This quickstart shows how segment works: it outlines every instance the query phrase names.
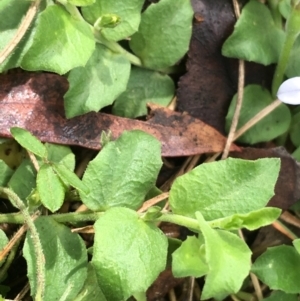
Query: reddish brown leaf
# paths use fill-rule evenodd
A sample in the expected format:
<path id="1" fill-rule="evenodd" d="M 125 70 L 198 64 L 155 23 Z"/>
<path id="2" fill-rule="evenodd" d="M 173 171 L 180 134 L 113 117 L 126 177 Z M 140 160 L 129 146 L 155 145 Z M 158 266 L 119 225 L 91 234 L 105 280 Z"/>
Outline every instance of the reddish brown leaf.
<path id="1" fill-rule="evenodd" d="M 65 78 L 54 74 L 20 73 L 22 74 L 14 74 L 0 75 L 0 137 L 11 137 L 9 129 L 14 126 L 25 128 L 31 132 L 44 142 L 73 145 L 78 145 L 93 149 L 100 149 L 100 132 L 110 130 L 113 138 L 117 138 L 123 131 L 137 129 L 142 130 L 154 136 L 162 142 L 162 156 L 185 156 L 210 152 L 221 152 L 225 143 L 225 138 L 213 128 L 194 118 L 161 108 L 153 108 L 153 118 L 147 122 L 138 121 L 101 113 L 90 113 L 70 119 L 65 119 L 63 103 L 63 95 L 67 90 L 68 84 Z M 232 146 L 232 150 L 238 150 L 238 146 Z"/>
<path id="2" fill-rule="evenodd" d="M 245 148 L 240 152 L 236 152 L 230 153 L 230 156 L 243 159 L 254 160 L 261 158 L 274 157 L 281 159 L 281 167 L 279 176 L 275 188 L 275 195 L 268 204 L 268 206 L 273 206 L 278 207 L 282 209 L 287 209 L 297 201 L 299 200 L 300 196 L 300 166 L 298 162 L 294 159 L 291 156 L 282 146 L 277 148 L 267 149 L 249 148 Z"/>
<path id="3" fill-rule="evenodd" d="M 225 118 L 230 101 L 235 91 L 235 89 L 231 82 L 226 69 L 226 58 L 222 56 L 221 51 L 222 44 L 232 32 L 235 21 L 231 0 L 193 0 L 192 3 L 194 11 L 196 15 L 196 19 L 193 25 L 193 32 L 188 55 L 187 68 L 188 72 L 180 79 L 179 88 L 177 92 L 178 102 L 178 110 L 187 112 L 191 115 L 198 118 L 217 129 L 217 130 L 224 133 Z"/>

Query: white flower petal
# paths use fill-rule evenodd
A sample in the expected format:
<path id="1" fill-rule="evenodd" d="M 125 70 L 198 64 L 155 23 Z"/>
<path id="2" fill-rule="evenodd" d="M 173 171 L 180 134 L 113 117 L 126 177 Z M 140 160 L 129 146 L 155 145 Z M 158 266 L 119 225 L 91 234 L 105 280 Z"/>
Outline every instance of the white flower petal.
<path id="1" fill-rule="evenodd" d="M 278 99 L 284 103 L 289 104 L 296 105 L 300 104 L 300 77 L 295 77 L 287 80 L 282 83 L 278 90 L 277 95 Z"/>

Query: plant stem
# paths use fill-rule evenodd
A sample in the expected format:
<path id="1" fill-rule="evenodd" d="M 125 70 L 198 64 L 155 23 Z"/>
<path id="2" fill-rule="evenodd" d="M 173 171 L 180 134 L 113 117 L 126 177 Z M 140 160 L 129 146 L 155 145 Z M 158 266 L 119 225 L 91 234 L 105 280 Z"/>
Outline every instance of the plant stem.
<path id="1" fill-rule="evenodd" d="M 227 139 L 223 152 L 221 160 L 222 159 L 226 159 L 228 156 L 230 148 L 233 142 L 239 119 L 242 106 L 244 90 L 245 78 L 245 64 L 244 60 L 239 60 L 238 82 L 237 102 L 236 103 L 235 109 Z M 240 15 L 240 13 L 239 4 L 237 0 L 233 0 L 233 5 L 237 21 L 239 19 Z"/>
<path id="2" fill-rule="evenodd" d="M 95 221 L 105 213 L 103 212 L 84 212 L 80 213 L 76 212 L 71 212 L 73 213 L 56 214 L 50 215 L 47 217 L 51 218 L 60 223 L 74 223 L 90 221 Z M 26 221 L 23 215 L 19 213 L 12 213 L 10 214 L 1 214 L 0 217 L 0 223 L 5 223 L 22 224 Z"/>
<path id="3" fill-rule="evenodd" d="M 17 253 L 18 247 L 20 243 L 21 240 L 19 239 L 14 245 L 11 250 L 3 266 L 1 267 L 0 272 L 0 282 L 3 282 L 7 275 L 7 272 L 13 261 Z"/>
<path id="4" fill-rule="evenodd" d="M 255 296 L 253 296 L 253 294 L 247 292 L 241 291 L 240 291 L 235 294 L 238 298 L 243 300 L 246 301 L 252 301 L 256 300 Z"/>
<path id="5" fill-rule="evenodd" d="M 37 13 L 40 2 L 40 0 L 35 0 L 37 1 L 32 2 L 30 7 L 22 21 L 16 33 L 12 39 L 9 43 L 0 53 L 0 65 L 6 60 L 24 36 L 30 25 L 36 14 Z"/>
<path id="6" fill-rule="evenodd" d="M 245 64 L 243 60 L 239 60 L 239 72 L 238 87 L 237 100 L 233 118 L 227 138 L 226 144 L 223 152 L 222 159 L 226 159 L 228 156 L 230 148 L 234 140 L 234 138 L 236 131 L 239 119 L 242 106 L 244 90 L 245 76 Z"/>
<path id="7" fill-rule="evenodd" d="M 19 209 L 24 218 L 25 223 L 26 223 L 31 234 L 32 239 L 34 247 L 34 250 L 36 254 L 37 268 L 37 287 L 36 292 L 35 301 L 42 301 L 45 289 L 45 265 L 43 252 L 42 247 L 37 230 L 34 224 L 33 220 L 23 202 L 13 191 L 8 188 L 0 187 L 0 192 L 6 194 L 10 199 L 13 205 Z"/>
<path id="8" fill-rule="evenodd" d="M 271 112 L 277 108 L 278 106 L 282 104 L 282 102 L 278 99 L 274 101 L 269 105 L 262 110 L 256 115 L 252 118 L 237 131 L 235 133 L 234 140 L 238 139 L 241 135 L 242 135 L 250 128 L 257 123 Z"/>
<path id="9" fill-rule="evenodd" d="M 137 212 L 141 213 L 144 212 L 151 207 L 164 200 L 168 198 L 169 194 L 169 192 L 166 192 L 156 196 L 145 202 L 144 202 L 142 206 Z"/>
<path id="10" fill-rule="evenodd" d="M 105 212 L 92 212 L 84 212 L 80 213 L 76 212 L 61 214 L 54 214 L 47 217 L 51 218 L 60 223 L 75 223 L 89 221 L 95 221 L 99 219 Z M 197 220 L 192 218 L 174 214 L 168 213 L 164 213 L 159 217 L 154 220 L 159 221 L 168 222 L 180 225 L 189 228 L 195 232 L 199 232 L 200 228 L 199 224 Z M 21 224 L 25 222 L 25 217 L 19 214 L 2 214 L 0 217 L 0 223 L 16 223 Z"/>
<path id="11" fill-rule="evenodd" d="M 276 221 L 272 223 L 272 226 L 277 230 L 292 240 L 298 239 L 298 236 L 286 226 L 281 222 L 278 220 L 276 220 Z"/>
<path id="12" fill-rule="evenodd" d="M 82 16 L 77 7 L 71 4 L 70 4 L 65 0 L 58 0 L 59 3 L 61 3 L 74 19 L 78 20 L 85 21 Z"/>
<path id="13" fill-rule="evenodd" d="M 90 221 L 95 221 L 99 219 L 105 212 L 92 212 L 84 212 L 80 213 L 76 212 L 61 214 L 54 214 L 47 217 L 51 218 L 60 223 L 74 223 Z M 154 220 L 157 221 L 161 221 L 173 223 L 192 229 L 196 232 L 200 232 L 200 227 L 198 221 L 195 219 L 179 215 L 168 213 L 164 213 L 159 217 Z M 0 223 L 14 223 L 21 224 L 25 222 L 25 217 L 19 214 L 2 214 L 0 217 Z"/>
<path id="14" fill-rule="evenodd" d="M 11 213 L 7 214 L 0 214 L 0 224 L 3 223 L 20 224 L 24 224 L 24 216 L 20 213 Z"/>
<path id="15" fill-rule="evenodd" d="M 94 29 L 94 35 L 97 42 L 102 44 L 108 48 L 112 51 L 116 53 L 122 54 L 134 65 L 138 66 L 142 66 L 142 63 L 140 59 L 136 56 L 126 50 L 117 43 L 118 42 L 108 40 L 103 37 L 100 32 Z"/>
<path id="16" fill-rule="evenodd" d="M 76 212 L 61 214 L 56 214 L 49 216 L 52 218 L 56 221 L 60 223 L 75 223 L 89 221 L 95 221 L 99 219 L 104 213 L 105 212 L 93 212 L 89 211 L 87 212 L 82 212 L 80 213 Z"/>
<path id="17" fill-rule="evenodd" d="M 284 43 L 275 72 L 272 84 L 272 94 L 275 99 L 279 87 L 283 80 L 284 76 L 287 66 L 292 48 L 294 43 L 300 32 L 300 8 L 297 6 L 293 8 L 293 9 L 287 21 L 286 28 L 286 35 Z"/>
<path id="18" fill-rule="evenodd" d="M 198 232 L 200 231 L 200 227 L 198 221 L 195 219 L 179 215 L 169 213 L 165 213 L 159 217 L 155 219 L 155 221 L 168 222 L 183 226 L 188 228 L 192 230 L 193 231 Z"/>

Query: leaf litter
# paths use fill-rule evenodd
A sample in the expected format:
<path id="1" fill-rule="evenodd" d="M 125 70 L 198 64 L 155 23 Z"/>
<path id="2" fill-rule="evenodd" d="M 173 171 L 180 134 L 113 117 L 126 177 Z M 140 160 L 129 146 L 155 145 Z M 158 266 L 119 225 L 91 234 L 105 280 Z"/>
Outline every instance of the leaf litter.
<path id="1" fill-rule="evenodd" d="M 10 137 L 9 128 L 13 126 L 22 127 L 30 131 L 44 142 L 72 145 L 76 145 L 96 150 L 100 150 L 100 135 L 102 131 L 111 131 L 114 140 L 125 130 L 140 129 L 158 138 L 162 144 L 162 155 L 166 157 L 176 157 L 219 152 L 223 150 L 226 139 L 223 135 L 225 118 L 230 100 L 235 92 L 237 79 L 236 66 L 236 61 L 225 58 L 221 55 L 221 46 L 233 29 L 235 20 L 230 1 L 218 0 L 214 1 L 204 0 L 199 1 L 193 0 L 192 4 L 195 12 L 194 29 L 187 60 L 187 73 L 181 77 L 177 91 L 178 101 L 178 113 L 149 103 L 150 112 L 147 121 L 132 120 L 103 113 L 91 113 L 70 119 L 65 118 L 63 103 L 63 96 L 69 86 L 63 77 L 52 74 L 44 73 L 26 73 L 1 75 L 0 92 L 0 137 Z M 261 158 L 273 157 L 281 159 L 281 166 L 279 178 L 275 188 L 275 194 L 268 205 L 286 209 L 295 203 L 300 197 L 299 177 L 300 173 L 299 164 L 282 148 L 270 148 L 266 143 L 258 148 L 245 148 L 232 145 L 230 156 L 243 159 L 254 160 Z M 174 280 L 172 273 L 167 268 L 152 286 L 148 292 L 148 300 L 156 300 L 158 296 L 163 296 L 172 288 L 185 280 L 179 279 Z M 268 87 L 269 75 L 267 68 L 252 63 L 247 71 L 246 83 L 264 82 Z M 163 284 L 168 284 L 167 291 Z"/>
<path id="2" fill-rule="evenodd" d="M 137 129 L 142 130 L 156 137 L 162 143 L 162 155 L 167 157 L 186 156 L 198 154 L 220 152 L 224 147 L 226 138 L 212 127 L 193 117 L 163 108 L 152 106 L 153 117 L 147 122 L 123 118 L 103 113 L 92 112 L 84 115 L 68 119 L 64 117 L 63 96 L 67 89 L 67 82 L 65 78 L 54 74 L 42 73 L 21 73 L 15 74 L 0 75 L 0 137 L 11 137 L 9 130 L 12 126 L 24 127 L 44 142 L 72 145 L 77 145 L 96 150 L 101 149 L 100 138 L 102 131 L 110 132 L 115 140 L 123 131 Z M 233 145 L 231 151 L 238 151 L 239 147 Z"/>

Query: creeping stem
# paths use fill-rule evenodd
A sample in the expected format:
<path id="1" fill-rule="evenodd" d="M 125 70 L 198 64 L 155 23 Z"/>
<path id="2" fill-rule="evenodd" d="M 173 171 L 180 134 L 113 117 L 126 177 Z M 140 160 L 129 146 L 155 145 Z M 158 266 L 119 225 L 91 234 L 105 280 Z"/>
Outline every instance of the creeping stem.
<path id="1" fill-rule="evenodd" d="M 37 261 L 37 287 L 36 292 L 35 301 L 42 301 L 45 289 L 45 265 L 43 252 L 42 247 L 37 230 L 34 224 L 33 220 L 23 202 L 10 188 L 0 187 L 0 193 L 6 194 L 9 198 L 14 206 L 18 208 L 23 216 L 25 224 L 26 223 L 31 234 Z"/>

